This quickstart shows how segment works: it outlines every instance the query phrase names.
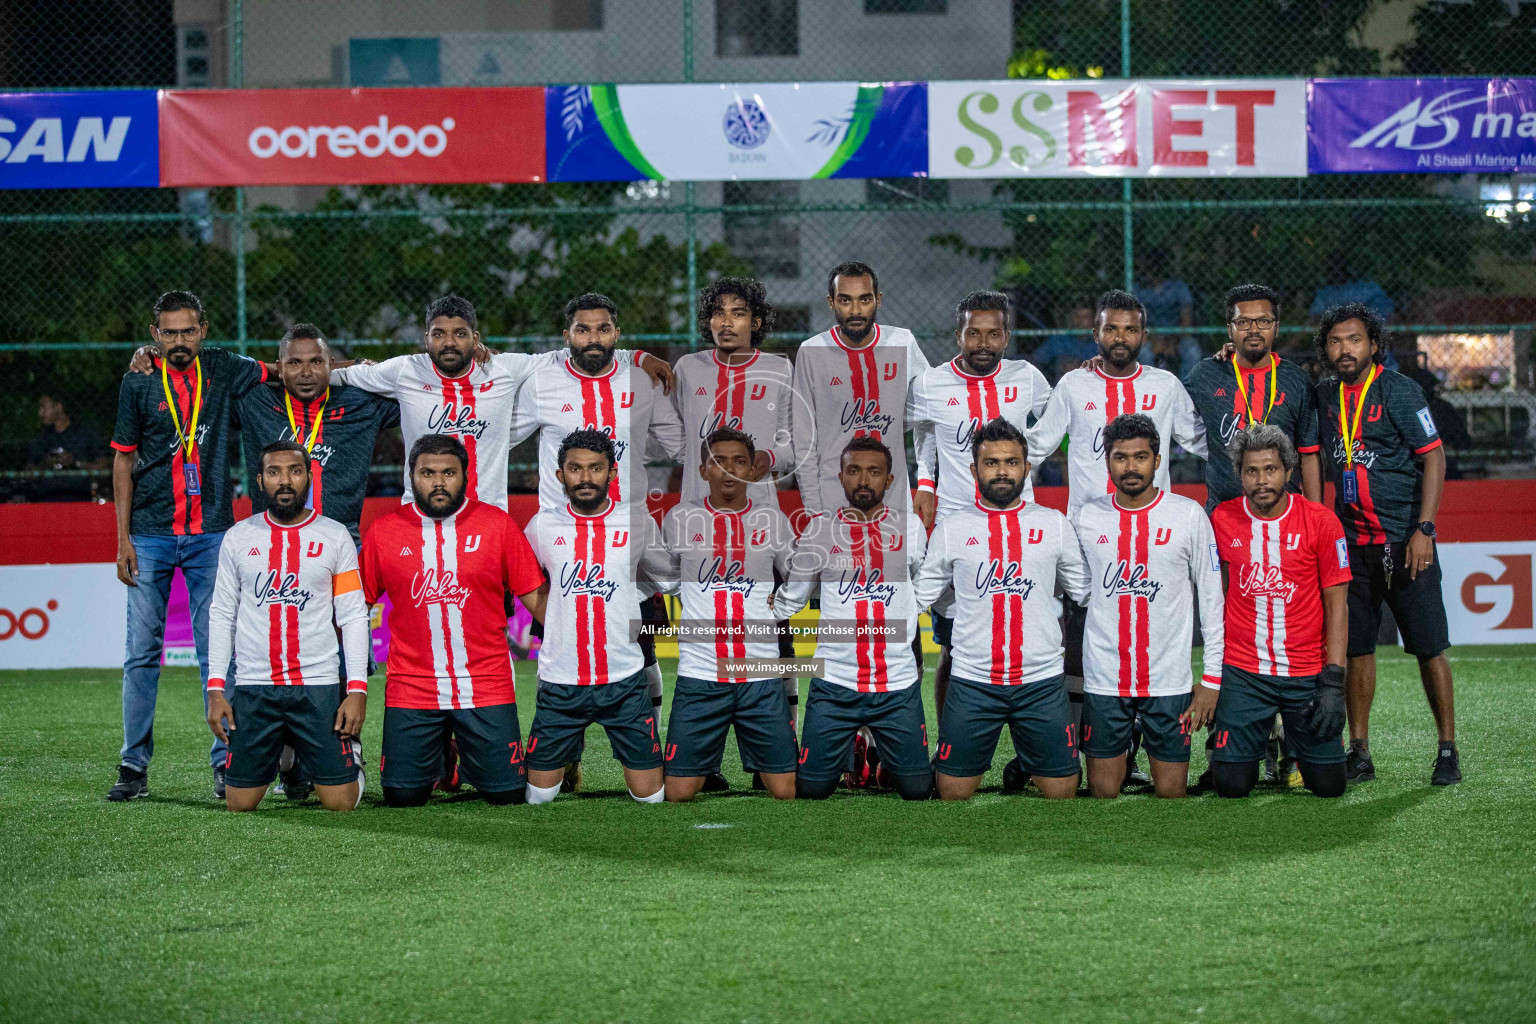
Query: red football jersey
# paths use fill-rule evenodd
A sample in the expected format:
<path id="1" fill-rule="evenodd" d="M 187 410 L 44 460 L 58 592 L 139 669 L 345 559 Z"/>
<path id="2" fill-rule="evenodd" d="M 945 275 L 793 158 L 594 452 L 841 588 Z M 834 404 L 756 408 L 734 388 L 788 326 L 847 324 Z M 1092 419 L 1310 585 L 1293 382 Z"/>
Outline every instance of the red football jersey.
<path id="1" fill-rule="evenodd" d="M 438 520 L 424 515 L 410 502 L 374 521 L 363 541 L 360 562 L 365 599 L 371 604 L 387 593 L 392 601 L 385 706 L 418 709 L 454 709 L 492 706 L 516 702 L 506 632 L 504 593 L 527 594 L 543 584 L 542 572 L 520 528 L 504 510 L 469 499 L 454 515 Z"/>
<path id="2" fill-rule="evenodd" d="M 1291 493 L 1284 512 L 1274 519 L 1263 519 L 1252 513 L 1245 498 L 1235 498 L 1218 505 L 1211 516 L 1217 552 L 1228 568 L 1225 614 L 1224 663 L 1258 674 L 1285 677 L 1300 677 L 1318 674 L 1326 661 L 1322 588 L 1348 583 L 1352 576 L 1342 527 L 1336 516 L 1323 506 Z"/>

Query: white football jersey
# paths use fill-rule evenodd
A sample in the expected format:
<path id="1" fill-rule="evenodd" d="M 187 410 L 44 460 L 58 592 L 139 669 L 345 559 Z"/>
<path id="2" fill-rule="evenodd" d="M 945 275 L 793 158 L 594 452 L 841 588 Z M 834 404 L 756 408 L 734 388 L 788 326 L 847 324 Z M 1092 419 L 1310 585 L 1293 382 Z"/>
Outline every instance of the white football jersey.
<path id="1" fill-rule="evenodd" d="M 824 661 L 825 681 L 861 692 L 882 692 L 906 689 L 919 681 L 919 669 L 910 645 L 918 630 L 918 609 L 913 582 L 926 550 L 926 531 L 916 514 L 887 507 L 872 521 L 853 518 L 848 509 L 811 516 L 797 541 L 791 563 L 791 582 L 781 587 L 775 601 L 775 615 L 786 619 L 802 608 L 820 587 L 820 616 L 815 657 Z"/>
<path id="2" fill-rule="evenodd" d="M 906 508 L 909 488 L 905 436 L 912 381 L 931 366 L 914 336 L 904 328 L 876 325 L 872 339 L 858 349 L 847 345 L 835 327 L 804 341 L 797 350 L 794 366 L 794 401 L 791 416 L 797 478 L 804 508 L 810 512 L 834 512 L 847 502 L 838 478 L 842 449 L 854 436 L 875 435 L 892 450 L 894 479 L 886 499 Z"/>
<path id="3" fill-rule="evenodd" d="M 1154 485 L 1165 490 L 1169 487 L 1170 450 L 1174 442 L 1201 458 L 1207 457 L 1204 423 L 1178 377 L 1167 371 L 1139 364 L 1130 377 L 1109 377 L 1099 370 L 1075 369 L 1061 376 L 1040 419 L 1028 435 L 1031 463 L 1037 466 L 1058 449 L 1064 436 L 1068 438 L 1069 517 L 1089 500 L 1111 492 L 1101 433 L 1108 423 L 1122 414 L 1141 413 L 1152 419 L 1159 433 L 1162 463 L 1154 476 Z"/>
<path id="4" fill-rule="evenodd" d="M 510 428 L 520 385 L 540 367 L 561 365 L 566 359 L 566 349 L 537 354 L 497 353 L 484 367 L 474 363 L 468 371 L 452 378 L 442 375 L 425 352 L 394 357 L 374 365 L 354 366 L 332 370 L 332 382 L 349 384 L 399 401 L 402 436 L 406 453 L 418 438 L 429 433 L 455 435 L 465 446 L 470 457 L 467 496 L 506 510 Z M 408 465 L 404 473 L 403 504 L 414 500 Z"/>
<path id="5" fill-rule="evenodd" d="M 925 372 L 915 383 L 911 414 L 918 469 L 917 490 L 937 493 L 937 512 L 942 515 L 973 508 L 978 496 L 972 472 L 974 433 L 984 424 L 1000 417 L 1026 433 L 1030 416 L 1041 416 L 1051 392 L 1047 379 L 1032 363 L 1022 359 L 1002 360 L 990 374 L 978 376 L 960 369 L 958 358 Z M 1033 501 L 1032 482 L 1026 477 L 1022 498 Z"/>
<path id="6" fill-rule="evenodd" d="M 951 586 L 954 594 L 951 653 L 953 676 L 984 684 L 1017 685 L 1050 679 L 1064 673 L 1059 594 L 1082 603 L 1089 581 L 1073 527 L 1059 511 L 1021 500 L 1006 511 L 974 502 L 970 508 L 938 519 L 916 584 L 919 608 L 929 607 Z"/>
<path id="7" fill-rule="evenodd" d="M 661 587 L 642 590 L 642 583 L 670 583 L 671 560 L 662 546 L 658 527 L 642 502 L 611 502 L 595 516 L 578 515 L 567 505 L 538 511 L 523 532 L 549 578 L 549 590 L 537 667 L 539 684 L 600 685 L 628 678 L 644 668 L 644 660 L 634 629 L 639 626 L 641 600 Z"/>
<path id="8" fill-rule="evenodd" d="M 678 676 L 735 683 L 778 676 L 771 675 L 725 676 L 718 673 L 718 658 L 773 660 L 779 658 L 775 614 L 769 603 L 778 570 L 780 581 L 787 581 L 796 536 L 789 521 L 775 503 L 764 504 L 749 500 L 746 508 L 735 512 L 716 509 L 707 499 L 675 505 L 664 518 L 662 532 L 677 583 L 666 590 L 679 594 L 682 621 L 692 629 L 711 622 L 723 627 L 711 641 L 679 640 Z"/>
<path id="9" fill-rule="evenodd" d="M 682 425 L 669 399 L 644 371 L 616 358 L 601 375 L 587 376 L 568 360 L 540 368 L 528 378 L 521 391 L 511 423 L 511 444 L 517 444 L 538 430 L 539 501 L 541 511 L 560 510 L 568 499 L 556 475 L 558 452 L 565 437 L 572 431 L 588 428 L 600 430 L 613 440 L 619 470 L 609 489 L 614 501 L 638 501 L 643 506 L 647 491 L 645 465 L 647 441 L 654 439 L 671 459 L 682 461 L 684 445 Z"/>
<path id="10" fill-rule="evenodd" d="M 1089 571 L 1090 585 L 1083 647 L 1084 691 L 1097 694 L 1140 697 L 1185 694 L 1193 688 L 1190 658 L 1197 600 L 1204 641 L 1206 677 L 1219 686 L 1223 653 L 1224 601 L 1219 560 L 1212 526 L 1199 502 L 1162 490 L 1149 506 L 1132 511 L 1121 508 L 1115 495 L 1099 496 L 1085 503 L 1076 514 L 1077 533 Z"/>
<path id="11" fill-rule="evenodd" d="M 769 454 L 770 472 L 747 488 L 749 497 L 759 504 L 776 503 L 775 476 L 793 469 L 793 447 L 791 441 L 792 365 L 787 358 L 756 350 L 743 364 L 725 364 L 713 349 L 683 355 L 674 366 L 676 381 L 671 399 L 684 428 L 683 469 L 680 501 L 685 504 L 706 498 L 709 484 L 699 475 L 701 445 L 711 432 L 722 427 L 741 430 L 752 437 L 756 449 Z"/>
<path id="12" fill-rule="evenodd" d="M 236 685 L 334 685 L 339 679 L 337 627 L 341 629 L 346 658 L 348 692 L 367 690 L 367 666 L 371 642 L 369 613 L 363 596 L 355 547 L 346 526 L 312 511 L 292 526 L 279 524 L 266 513 L 244 519 L 226 532 L 221 543 L 215 587 L 209 610 L 209 689 L 224 689 L 231 656 L 235 658 Z"/>

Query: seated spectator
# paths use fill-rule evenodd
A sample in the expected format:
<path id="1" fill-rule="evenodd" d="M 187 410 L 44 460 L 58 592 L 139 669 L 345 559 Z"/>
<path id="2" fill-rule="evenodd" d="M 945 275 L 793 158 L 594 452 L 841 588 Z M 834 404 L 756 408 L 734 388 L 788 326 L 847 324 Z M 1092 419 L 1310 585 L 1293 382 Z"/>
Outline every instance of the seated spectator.
<path id="1" fill-rule="evenodd" d="M 99 437 L 88 425 L 72 421 L 63 401 L 46 393 L 39 398 L 38 414 L 42 427 L 30 442 L 26 469 L 62 471 L 74 469 L 90 470 L 110 468 L 111 460 Z M 36 481 L 30 489 L 33 501 L 88 500 L 92 491 L 87 477 L 72 478 L 64 477 Z"/>
<path id="2" fill-rule="evenodd" d="M 1044 342 L 1031 354 L 1030 359 L 1053 384 L 1067 371 L 1077 368 L 1085 361 L 1099 355 L 1098 348 L 1091 335 L 1094 315 L 1092 302 L 1080 300 L 1072 304 L 1065 318 L 1066 330 L 1060 330 L 1047 336 Z"/>
<path id="3" fill-rule="evenodd" d="M 1142 363 L 1159 367 L 1174 373 L 1182 379 L 1206 354 L 1192 335 L 1176 329 L 1193 327 L 1193 299 L 1191 290 L 1184 281 L 1169 276 L 1170 257 L 1163 248 L 1152 248 L 1139 260 L 1138 269 L 1144 282 L 1135 288 L 1135 295 L 1147 309 L 1147 325 L 1152 329 L 1149 344 L 1143 345 L 1139 358 Z"/>
<path id="4" fill-rule="evenodd" d="M 1390 320 L 1394 307 L 1393 301 L 1378 282 L 1356 273 L 1347 254 L 1341 249 L 1335 249 L 1328 256 L 1325 268 L 1324 285 L 1318 289 L 1309 310 L 1309 317 L 1316 323 L 1324 312 L 1336 306 L 1356 302 L 1369 306 L 1386 320 Z"/>

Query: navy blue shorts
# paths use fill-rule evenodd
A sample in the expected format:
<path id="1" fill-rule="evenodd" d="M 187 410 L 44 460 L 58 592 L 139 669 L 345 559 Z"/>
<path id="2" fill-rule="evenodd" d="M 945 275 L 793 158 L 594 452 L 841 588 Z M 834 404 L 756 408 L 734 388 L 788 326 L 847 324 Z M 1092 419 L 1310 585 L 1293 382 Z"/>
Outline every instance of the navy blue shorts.
<path id="1" fill-rule="evenodd" d="M 806 700 L 798 776 L 811 783 L 837 779 L 850 764 L 856 735 L 861 726 L 870 727 L 883 765 L 898 776 L 924 776 L 930 772 L 925 721 L 920 686 L 914 685 L 898 691 L 860 692 L 813 677 Z"/>
<path id="2" fill-rule="evenodd" d="M 1180 717 L 1187 710 L 1192 698 L 1190 693 L 1152 697 L 1132 697 L 1084 693 L 1082 728 L 1082 750 L 1088 757 L 1104 759 L 1117 757 L 1130 751 L 1133 721 L 1139 714 L 1142 725 L 1143 747 L 1151 758 L 1164 762 L 1187 762 L 1190 758 L 1190 734 Z"/>
<path id="3" fill-rule="evenodd" d="M 940 724 L 935 770 L 945 775 L 966 778 L 984 774 L 990 767 L 1003 727 L 1008 726 L 1018 757 L 1028 773 L 1051 778 L 1073 776 L 1079 771 L 1075 731 L 1063 675 L 1017 686 L 981 683 L 952 676 Z"/>
<path id="4" fill-rule="evenodd" d="M 603 726 L 616 760 L 629 770 L 642 771 L 662 767 L 663 761 L 658 733 L 658 714 L 649 697 L 644 669 L 622 680 L 601 685 L 585 686 L 539 683 L 535 711 L 528 742 L 528 769 L 538 771 L 553 771 L 582 758 L 587 726 L 594 724 Z"/>
<path id="5" fill-rule="evenodd" d="M 232 686 L 228 696 L 236 727 L 230 734 L 225 766 L 225 785 L 237 788 L 258 788 L 268 786 L 277 774 L 284 744 L 292 746 L 304 776 L 317 785 L 343 785 L 356 781 L 360 761 L 357 740 L 343 740 L 334 730 L 337 711 L 343 696 L 341 684 L 307 684 L 292 686 L 258 685 Z"/>
<path id="6" fill-rule="evenodd" d="M 1274 716 L 1280 714 L 1284 724 L 1286 743 L 1298 759 L 1319 765 L 1343 762 L 1346 756 L 1341 733 L 1326 737 L 1314 736 L 1310 724 L 1310 713 L 1316 690 L 1316 677 L 1279 677 L 1256 674 L 1225 664 L 1222 670 L 1222 684 L 1211 730 L 1215 740 L 1210 760 L 1228 762 L 1258 761 L 1264 759 Z"/>
<path id="7" fill-rule="evenodd" d="M 695 777 L 720 772 L 728 730 L 734 725 L 743 770 L 774 774 L 795 772 L 798 758 L 791 712 L 781 678 L 732 683 L 681 676 L 676 677 L 664 746 L 665 772 L 668 776 Z"/>
<path id="8" fill-rule="evenodd" d="M 526 781 L 517 705 L 510 703 L 478 708 L 448 709 L 418 709 L 386 707 L 380 765 L 382 786 L 408 789 L 432 785 L 441 777 L 445 747 L 449 733 L 457 740 L 460 768 L 466 780 L 480 792 L 502 793 L 524 788 Z"/>

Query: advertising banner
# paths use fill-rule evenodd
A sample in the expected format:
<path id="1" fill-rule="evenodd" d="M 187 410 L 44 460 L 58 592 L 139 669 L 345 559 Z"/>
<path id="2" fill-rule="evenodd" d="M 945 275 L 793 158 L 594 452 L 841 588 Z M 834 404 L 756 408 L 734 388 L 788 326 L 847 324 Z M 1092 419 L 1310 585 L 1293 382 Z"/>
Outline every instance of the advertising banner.
<path id="1" fill-rule="evenodd" d="M 1536 79 L 1406 78 L 1320 79 L 1307 82 L 1309 172 L 1314 173 L 1399 173 L 1404 172 L 1501 173 L 1536 171 Z"/>
<path id="2" fill-rule="evenodd" d="M 604 84 L 547 87 L 545 123 L 549 181 L 677 180 L 691 181 L 896 177 L 926 173 L 926 83 L 785 82 L 748 84 L 630 85 Z"/>
<path id="3" fill-rule="evenodd" d="M 1502 541 L 1494 542 L 1445 544 L 1438 547 L 1443 578 L 1442 589 L 1453 644 L 1536 643 L 1536 572 L 1536 541 Z"/>
<path id="4" fill-rule="evenodd" d="M 512 88 L 233 90 L 165 91 L 160 98 L 161 185 L 168 186 L 521 182 L 544 180 L 543 89 Z"/>
<path id="5" fill-rule="evenodd" d="M 928 173 L 933 177 L 1297 177 L 1305 175 L 1306 108 L 1304 83 L 1301 79 L 1180 80 L 1023 80 L 929 83 Z"/>
<path id="6" fill-rule="evenodd" d="M 0 189 L 102 188 L 107 187 L 158 187 L 159 178 L 156 92 L 149 90 L 35 93 L 0 93 Z"/>
<path id="7" fill-rule="evenodd" d="M 125 649 L 127 589 L 117 578 L 114 562 L 56 565 L 0 565 L 0 669 L 122 667 Z"/>

